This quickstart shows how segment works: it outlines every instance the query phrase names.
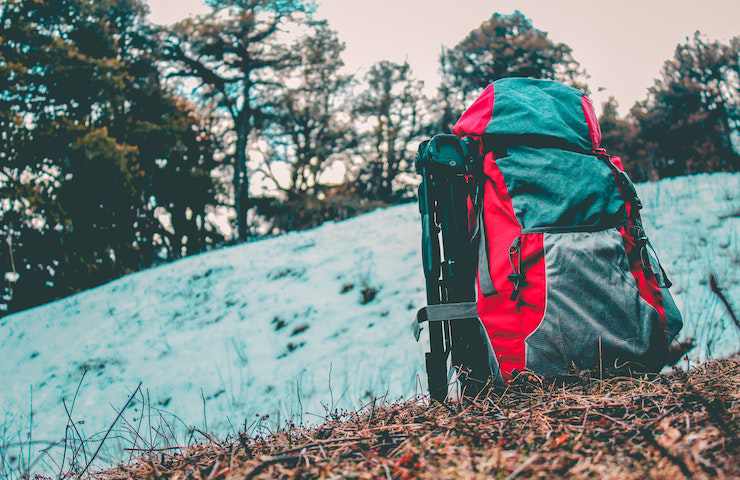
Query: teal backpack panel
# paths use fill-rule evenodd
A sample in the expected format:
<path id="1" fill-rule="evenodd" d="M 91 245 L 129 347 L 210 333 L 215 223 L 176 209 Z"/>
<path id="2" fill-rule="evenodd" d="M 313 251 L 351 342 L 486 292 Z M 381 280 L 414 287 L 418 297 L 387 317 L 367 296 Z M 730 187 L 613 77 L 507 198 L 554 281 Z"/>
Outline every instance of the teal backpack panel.
<path id="1" fill-rule="evenodd" d="M 591 151 L 592 143 L 582 107 L 583 93 L 576 89 L 553 81 L 527 78 L 505 78 L 494 82 L 494 96 L 492 120 L 486 125 L 485 134 L 493 137 L 532 136 L 556 139 L 560 142 L 585 151 Z"/>
<path id="2" fill-rule="evenodd" d="M 548 228 L 573 228 L 608 227 L 624 221 L 625 217 L 624 204 L 610 168 L 596 156 L 551 148 L 538 148 L 523 146 L 509 147 L 507 156 L 497 158 L 496 162 L 504 177 L 516 216 L 524 230 Z"/>

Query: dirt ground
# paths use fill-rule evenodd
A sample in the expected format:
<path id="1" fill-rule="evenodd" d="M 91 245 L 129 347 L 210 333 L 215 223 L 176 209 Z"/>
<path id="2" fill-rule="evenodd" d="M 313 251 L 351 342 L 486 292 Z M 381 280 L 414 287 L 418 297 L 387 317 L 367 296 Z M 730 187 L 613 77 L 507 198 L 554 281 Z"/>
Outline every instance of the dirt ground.
<path id="1" fill-rule="evenodd" d="M 431 404 L 424 398 L 386 405 L 377 400 L 358 412 L 337 412 L 320 425 L 308 428 L 293 426 L 260 438 L 243 435 L 238 439 L 144 453 L 136 462 L 94 474 L 98 479 L 111 480 L 138 478 L 248 479 L 253 478 L 362 478 L 399 479 L 422 478 L 608 478 L 621 479 L 740 478 L 740 458 L 738 454 L 738 416 L 740 412 L 740 356 L 709 362 L 692 368 L 688 373 L 678 370 L 666 375 L 603 379 L 582 377 L 565 386 L 546 383 L 534 376 L 521 377 L 507 389 L 459 404 Z"/>

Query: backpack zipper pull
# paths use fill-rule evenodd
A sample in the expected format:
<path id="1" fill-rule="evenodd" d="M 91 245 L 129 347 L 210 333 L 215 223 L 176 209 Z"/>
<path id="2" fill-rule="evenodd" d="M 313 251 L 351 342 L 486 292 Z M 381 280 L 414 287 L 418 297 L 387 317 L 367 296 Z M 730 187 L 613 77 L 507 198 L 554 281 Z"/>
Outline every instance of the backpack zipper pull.
<path id="1" fill-rule="evenodd" d="M 526 286 L 525 277 L 521 269 L 521 237 L 517 236 L 514 240 L 509 250 L 509 261 L 513 272 L 507 276 L 508 280 L 512 282 L 514 287 L 510 297 L 511 300 L 516 300 L 520 292 L 521 287 Z"/>

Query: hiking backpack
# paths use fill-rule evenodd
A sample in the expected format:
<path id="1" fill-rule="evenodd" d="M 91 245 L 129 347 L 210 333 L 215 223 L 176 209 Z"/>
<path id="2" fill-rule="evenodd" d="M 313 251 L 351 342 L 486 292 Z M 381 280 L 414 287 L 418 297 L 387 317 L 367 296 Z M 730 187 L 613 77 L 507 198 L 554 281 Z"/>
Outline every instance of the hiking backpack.
<path id="1" fill-rule="evenodd" d="M 601 145 L 601 131 L 590 99 L 580 91 L 555 81 L 508 77 L 490 84 L 462 115 L 453 128 L 454 137 L 441 135 L 422 145 L 416 164 L 423 176 L 419 202 L 428 202 L 427 209 L 445 209 L 439 193 L 440 176 L 453 175 L 465 188 L 464 226 L 469 256 L 470 276 L 454 272 L 455 262 L 465 264 L 461 259 L 445 260 L 439 286 L 428 282 L 438 272 L 427 275 L 429 305 L 418 312 L 417 326 L 429 321 L 430 339 L 434 344 L 433 322 L 438 322 L 443 340 L 442 355 L 452 351 L 452 363 L 475 369 L 474 362 L 484 362 L 486 373 L 497 383 L 506 383 L 519 371 L 528 370 L 540 375 L 563 376 L 578 370 L 628 367 L 639 370 L 657 370 L 664 364 L 668 347 L 682 328 L 682 318 L 669 292 L 670 282 L 644 231 L 640 216 L 641 202 L 618 157 L 609 155 Z M 458 280 L 475 283 L 466 299 L 443 291 Z M 455 361 L 454 330 L 467 327 L 466 352 Z M 449 222 L 453 215 L 436 213 L 425 219 L 422 205 L 423 222 Z M 427 364 L 431 392 L 434 388 L 428 353 Z M 474 330 L 480 334 L 478 346 L 468 335 Z M 429 264 L 430 253 L 425 251 L 425 262 Z M 445 228 L 442 224 L 430 236 Z"/>

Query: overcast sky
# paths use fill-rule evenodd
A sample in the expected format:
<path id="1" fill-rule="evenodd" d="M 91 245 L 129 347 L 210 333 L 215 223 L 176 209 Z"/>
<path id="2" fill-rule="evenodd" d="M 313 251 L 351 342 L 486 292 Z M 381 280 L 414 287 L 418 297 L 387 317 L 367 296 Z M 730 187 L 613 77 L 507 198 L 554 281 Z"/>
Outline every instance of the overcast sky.
<path id="1" fill-rule="evenodd" d="M 669 0 L 614 0 L 597 2 L 585 0 L 531 0 L 509 1 L 475 0 L 320 0 L 318 15 L 327 19 L 346 44 L 345 61 L 351 71 L 362 74 L 368 66 L 379 60 L 409 61 L 417 77 L 425 81 L 428 89 L 433 89 L 439 81 L 437 60 L 441 45 L 453 46 L 494 12 L 510 13 L 517 8 L 531 18 L 537 28 L 548 32 L 552 39 L 570 45 L 576 58 L 590 75 L 589 83 L 595 103 L 599 104 L 611 95 L 616 97 L 624 114 L 636 100 L 643 99 L 664 61 L 671 56 L 677 43 L 698 29 L 712 38 L 724 41 L 740 33 L 740 0 L 707 0 L 703 1 Z M 201 0 L 149 0 L 152 21 L 167 24 L 207 10 Z"/>

